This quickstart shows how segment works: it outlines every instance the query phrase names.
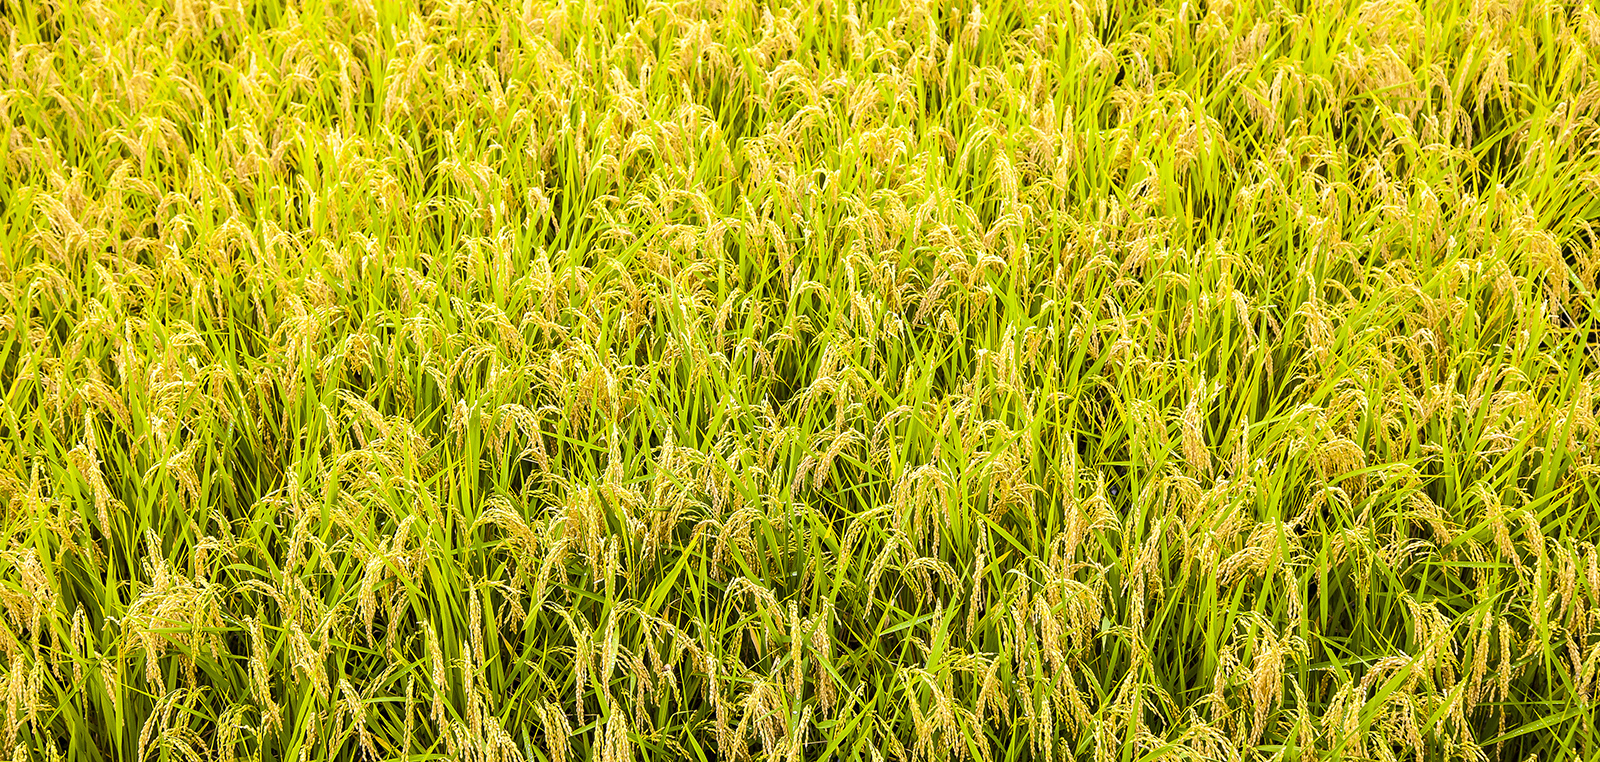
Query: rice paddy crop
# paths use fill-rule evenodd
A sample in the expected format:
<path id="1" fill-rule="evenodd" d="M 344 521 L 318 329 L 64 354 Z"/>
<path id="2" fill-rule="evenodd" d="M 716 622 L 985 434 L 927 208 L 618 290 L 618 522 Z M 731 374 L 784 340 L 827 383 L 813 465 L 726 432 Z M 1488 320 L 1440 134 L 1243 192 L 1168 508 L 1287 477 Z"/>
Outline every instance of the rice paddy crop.
<path id="1" fill-rule="evenodd" d="M 0 25 L 0 753 L 16 760 L 238 760 L 727 761 L 1559 760 L 1600 758 L 1600 310 L 1600 12 L 1583 0 L 1000 0 L 622 0 L 517 2 L 3 0 Z"/>

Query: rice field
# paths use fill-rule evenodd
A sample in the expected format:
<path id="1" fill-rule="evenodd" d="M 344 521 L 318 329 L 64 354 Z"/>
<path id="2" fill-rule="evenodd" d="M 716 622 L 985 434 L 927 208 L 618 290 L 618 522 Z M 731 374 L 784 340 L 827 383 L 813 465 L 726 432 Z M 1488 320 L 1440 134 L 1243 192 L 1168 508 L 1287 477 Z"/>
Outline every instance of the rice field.
<path id="1" fill-rule="evenodd" d="M 1500 0 L 958 0 L 526 0 L 522 2 L 3 0 L 0 30 L 0 755 L 16 760 L 313 760 L 955 762 L 1218 760 L 1595 760 L 1600 751 L 1600 15 L 1590 2 Z"/>

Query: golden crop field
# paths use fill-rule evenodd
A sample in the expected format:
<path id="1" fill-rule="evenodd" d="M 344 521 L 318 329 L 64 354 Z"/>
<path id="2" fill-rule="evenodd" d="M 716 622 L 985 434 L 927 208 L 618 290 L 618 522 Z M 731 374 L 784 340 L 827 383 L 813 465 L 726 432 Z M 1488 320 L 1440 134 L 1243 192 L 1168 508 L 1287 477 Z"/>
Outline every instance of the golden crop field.
<path id="1" fill-rule="evenodd" d="M 0 758 L 43 761 L 314 760 L 953 762 L 1219 760 L 1595 760 L 1600 748 L 1600 12 L 1585 0 L 958 0 L 521 0 L 517 2 L 0 0 Z"/>

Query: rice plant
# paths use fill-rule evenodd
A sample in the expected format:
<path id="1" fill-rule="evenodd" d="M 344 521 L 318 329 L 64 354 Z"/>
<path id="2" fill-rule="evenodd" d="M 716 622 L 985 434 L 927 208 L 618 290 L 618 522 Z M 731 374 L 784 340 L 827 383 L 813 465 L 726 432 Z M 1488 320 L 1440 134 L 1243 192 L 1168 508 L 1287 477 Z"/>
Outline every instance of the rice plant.
<path id="1" fill-rule="evenodd" d="M 522 2 L 3 0 L 0 30 L 0 752 L 16 760 L 850 761 L 1559 760 L 1600 757 L 1600 11 L 1579 0 L 885 0 L 529 0 Z"/>

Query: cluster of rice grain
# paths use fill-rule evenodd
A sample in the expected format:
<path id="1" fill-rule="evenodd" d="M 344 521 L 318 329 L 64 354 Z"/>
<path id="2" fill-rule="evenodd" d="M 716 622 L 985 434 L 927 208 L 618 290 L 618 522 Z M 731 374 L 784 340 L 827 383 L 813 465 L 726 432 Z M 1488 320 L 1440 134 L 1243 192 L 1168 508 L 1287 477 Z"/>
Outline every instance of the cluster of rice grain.
<path id="1" fill-rule="evenodd" d="M 0 750 L 20 760 L 224 759 L 711 760 L 1593 759 L 1600 755 L 1600 311 L 1600 16 L 1587 2 L 1516 0 L 1169 0 L 1165 3 L 666 0 L 392 3 L 20 0 L 0 14 Z"/>

